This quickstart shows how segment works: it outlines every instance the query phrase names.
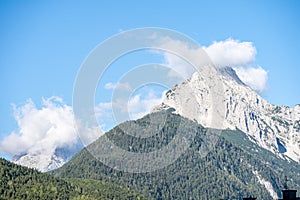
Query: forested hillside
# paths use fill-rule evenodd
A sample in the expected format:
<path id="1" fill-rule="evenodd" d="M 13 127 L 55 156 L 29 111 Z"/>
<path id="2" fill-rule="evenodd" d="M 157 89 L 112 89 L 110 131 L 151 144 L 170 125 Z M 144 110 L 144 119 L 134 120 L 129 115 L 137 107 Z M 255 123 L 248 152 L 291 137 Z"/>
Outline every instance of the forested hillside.
<path id="1" fill-rule="evenodd" d="M 255 196 L 259 199 L 271 199 L 280 195 L 285 174 L 290 180 L 290 186 L 299 190 L 299 169 L 297 164 L 291 160 L 287 166 L 286 162 L 254 144 L 249 139 L 243 132 L 237 131 L 217 131 L 205 129 L 196 123 L 188 120 L 178 115 L 171 114 L 167 114 L 166 122 L 163 127 L 156 128 L 151 125 L 150 120 L 162 118 L 162 113 L 154 113 L 136 121 L 126 122 L 108 132 L 107 135 L 112 141 L 120 147 L 129 151 L 136 152 L 149 152 L 169 143 L 176 134 L 176 130 L 185 131 L 188 135 L 190 130 L 196 130 L 196 135 L 188 150 L 174 163 L 165 168 L 153 172 L 143 173 L 126 173 L 106 166 L 89 153 L 92 151 L 97 153 L 97 148 L 101 148 L 100 139 L 83 150 L 78 154 L 68 163 L 61 168 L 53 172 L 56 176 L 74 178 L 85 178 L 115 183 L 139 192 L 147 197 L 157 199 L 215 199 L 219 198 L 230 199 L 240 199 L 246 196 Z M 138 131 L 145 130 L 158 130 L 157 134 L 149 138 L 134 137 L 123 132 L 127 128 L 134 136 Z M 133 123 L 138 124 L 142 129 L 134 130 Z"/>
<path id="2" fill-rule="evenodd" d="M 14 164 L 0 158 L 0 199 L 220 199 L 239 199 L 250 195 L 255 196 L 259 199 L 271 199 L 280 197 L 281 191 L 285 176 L 289 179 L 289 188 L 300 190 L 300 170 L 297 163 L 291 160 L 284 160 L 251 142 L 251 138 L 242 132 L 225 130 L 221 131 L 203 128 L 201 125 L 175 114 L 161 112 L 157 112 L 135 121 L 129 121 L 119 125 L 107 133 L 108 138 L 121 148 L 134 152 L 150 152 L 169 144 L 180 131 L 184 135 L 188 135 L 194 131 L 195 135 L 188 148 L 173 164 L 161 169 L 145 173 L 129 173 L 118 170 L 118 165 L 109 168 L 97 159 L 89 152 L 101 152 L 101 137 L 96 141 L 73 157 L 70 161 L 61 168 L 51 172 L 54 176 Z M 149 134 L 150 132 L 155 133 L 151 137 L 145 138 L 138 136 L 138 134 Z M 158 125 L 152 122 L 158 122 L 165 117 L 163 125 Z M 118 155 L 111 154 L 110 158 L 114 158 Z"/>
<path id="3" fill-rule="evenodd" d="M 39 172 L 35 169 L 31 169 L 17 165 L 0 158 L 0 199 L 31 199 L 43 199 L 47 200 L 52 199 L 123 199 L 145 199 L 131 191 L 123 187 L 114 184 L 101 182 L 93 180 L 81 179 L 68 179 L 64 180 L 44 173 Z"/>

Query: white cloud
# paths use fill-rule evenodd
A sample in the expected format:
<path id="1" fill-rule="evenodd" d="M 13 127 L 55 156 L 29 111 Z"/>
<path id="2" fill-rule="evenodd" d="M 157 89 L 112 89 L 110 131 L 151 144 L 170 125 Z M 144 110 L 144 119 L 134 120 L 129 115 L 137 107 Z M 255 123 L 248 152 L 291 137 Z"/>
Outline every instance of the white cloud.
<path id="1" fill-rule="evenodd" d="M 173 54 L 169 53 L 165 52 L 167 53 L 164 53 L 165 61 L 167 66 L 170 66 L 171 69 L 168 75 L 170 77 L 177 77 L 181 78 L 185 80 L 191 77 L 191 75 L 197 70 L 191 66 L 191 65 L 181 58 Z"/>
<path id="2" fill-rule="evenodd" d="M 250 63 L 254 62 L 256 54 L 256 49 L 253 45 L 252 42 L 241 42 L 237 40 L 229 39 L 228 39 L 224 41 L 214 42 L 209 46 L 208 47 L 204 47 L 204 49 L 212 60 L 215 66 L 218 67 L 222 67 L 231 66 L 229 67 L 243 66 L 247 65 Z"/>
<path id="3" fill-rule="evenodd" d="M 108 90 L 112 89 L 116 89 L 127 90 L 127 91 L 131 90 L 131 88 L 129 84 L 130 83 L 116 83 L 108 82 L 110 83 L 106 83 L 104 87 L 104 88 Z"/>
<path id="4" fill-rule="evenodd" d="M 147 95 L 147 97 L 143 99 L 142 97 L 141 99 L 141 95 L 136 95 L 128 101 L 128 107 L 129 117 L 130 115 L 132 119 L 137 119 L 142 117 L 149 113 L 153 108 L 153 107 L 158 105 L 162 103 L 162 98 L 164 95 L 164 93 L 159 97 L 155 95 L 153 91 L 150 91 Z"/>
<path id="5" fill-rule="evenodd" d="M 242 81 L 253 89 L 259 92 L 263 92 L 266 88 L 267 86 L 267 81 L 268 75 L 266 71 L 260 67 L 254 68 L 255 67 L 245 68 L 241 67 L 239 68 L 235 68 L 235 70 L 237 74 Z"/>
<path id="6" fill-rule="evenodd" d="M 176 76 L 180 76 L 180 78 L 186 79 L 191 77 L 191 75 L 195 72 L 201 67 L 211 64 L 211 60 L 209 60 L 205 51 L 201 48 L 197 48 L 191 47 L 186 43 L 177 40 L 173 40 L 169 38 L 162 38 L 160 47 L 163 49 L 170 49 L 174 52 L 163 52 L 165 61 L 165 65 L 169 67 L 174 71 L 172 71 L 168 74 L 172 77 Z M 177 53 L 176 55 L 173 53 Z M 176 73 L 174 73 L 175 70 Z"/>
<path id="7" fill-rule="evenodd" d="M 36 106 L 30 98 L 26 104 L 20 107 L 13 105 L 14 111 L 14 116 L 17 122 L 19 129 L 6 136 L 0 143 L 0 149 L 1 153 L 12 155 L 19 155 L 25 153 L 45 155 L 53 155 L 53 154 L 57 148 L 62 148 L 71 149 L 79 143 L 80 139 L 76 131 L 75 123 L 72 108 L 64 103 L 60 97 L 53 97 L 46 99 L 42 99 L 42 105 L 40 109 L 36 107 Z M 90 134 L 87 134 L 85 140 L 89 139 L 89 143 L 95 139 L 95 134 L 91 132 Z"/>
<path id="8" fill-rule="evenodd" d="M 262 68 L 263 67 L 258 67 L 254 66 L 255 59 L 256 55 L 256 49 L 251 42 L 241 42 L 237 40 L 229 39 L 223 41 L 215 42 L 209 46 L 204 48 L 207 53 L 212 60 L 216 67 L 230 67 L 234 68 L 237 74 L 242 81 L 256 91 L 261 92 L 265 90 L 267 85 L 267 81 L 268 75 L 267 71 Z"/>
<path id="9" fill-rule="evenodd" d="M 140 118 L 149 113 L 153 108 L 153 107 L 162 103 L 162 100 L 164 93 L 160 96 L 156 95 L 152 89 L 143 97 L 140 93 L 133 96 L 127 101 L 124 99 L 113 99 L 113 103 L 109 102 L 102 102 L 97 105 L 95 109 L 96 116 L 97 116 L 99 122 L 104 125 L 106 130 L 113 127 L 107 127 L 107 125 L 110 126 L 116 125 L 126 120 L 132 120 Z M 117 120 L 116 122 L 112 123 L 113 120 Z"/>
<path id="10" fill-rule="evenodd" d="M 201 67 L 207 65 L 211 61 L 217 68 L 230 67 L 235 69 L 240 79 L 246 84 L 256 91 L 261 92 L 266 89 L 268 75 L 267 71 L 260 67 L 255 66 L 255 59 L 257 51 L 252 42 L 242 42 L 238 40 L 228 39 L 224 41 L 212 42 L 214 43 L 209 46 L 201 48 L 191 48 L 186 44 L 180 41 L 176 41 L 169 39 L 164 39 L 163 41 L 162 48 L 173 49 L 180 53 L 181 56 L 187 58 L 191 61 L 194 66 Z M 164 52 L 165 63 L 172 69 L 176 71 L 177 73 L 170 71 L 169 76 L 178 76 L 178 74 L 185 79 L 189 78 L 196 70 L 193 66 L 186 62 L 181 58 L 175 55 L 170 53 Z M 202 51 L 204 50 L 210 59 L 210 61 L 206 59 L 206 54 Z"/>

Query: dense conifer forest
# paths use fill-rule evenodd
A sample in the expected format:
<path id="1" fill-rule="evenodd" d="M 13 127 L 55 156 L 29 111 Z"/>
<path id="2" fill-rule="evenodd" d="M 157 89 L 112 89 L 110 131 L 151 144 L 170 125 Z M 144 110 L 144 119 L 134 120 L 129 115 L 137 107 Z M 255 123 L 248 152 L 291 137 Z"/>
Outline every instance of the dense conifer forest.
<path id="1" fill-rule="evenodd" d="M 34 169 L 31 169 L 14 164 L 1 158 L 0 161 L 0 175 L 1 179 L 0 184 L 0 199 L 9 199 L 7 200 L 16 199 L 14 200 L 21 199 L 43 199 L 47 200 L 52 199 L 85 199 L 89 200 L 100 199 L 144 199 L 143 197 L 128 189 L 111 183 L 85 179 L 61 179 L 46 173 L 41 173 Z"/>
<path id="2" fill-rule="evenodd" d="M 242 131 L 221 131 L 210 129 L 206 129 L 194 122 L 186 119 L 178 115 L 168 114 L 165 122 L 162 127 L 149 121 L 163 118 L 164 113 L 154 113 L 138 120 L 126 122 L 112 129 L 107 135 L 111 140 L 120 147 L 128 151 L 137 152 L 149 152 L 168 144 L 176 135 L 178 130 L 183 131 L 187 135 L 194 130 L 196 134 L 192 141 L 188 150 L 182 154 L 176 162 L 162 169 L 146 173 L 129 173 L 118 171 L 118 164 L 115 168 L 108 167 L 94 157 L 90 152 L 96 152 L 102 148 L 101 139 L 95 142 L 73 157 L 73 159 L 61 168 L 53 172 L 56 176 L 72 178 L 84 178 L 103 181 L 113 183 L 127 187 L 144 195 L 149 198 L 160 199 L 214 199 L 218 198 L 231 199 L 240 199 L 246 196 L 255 196 L 259 199 L 272 199 L 270 192 L 260 181 L 268 181 L 272 187 L 272 189 L 279 197 L 281 194 L 282 185 L 285 174 L 291 180 L 290 185 L 292 188 L 299 189 L 299 169 L 297 163 L 291 161 L 288 163 L 271 153 L 255 145 L 250 140 Z M 133 137 L 141 130 L 148 132 L 158 132 L 149 138 Z M 131 135 L 126 134 L 127 130 L 131 130 Z M 115 157 L 112 153 L 111 157 Z"/>

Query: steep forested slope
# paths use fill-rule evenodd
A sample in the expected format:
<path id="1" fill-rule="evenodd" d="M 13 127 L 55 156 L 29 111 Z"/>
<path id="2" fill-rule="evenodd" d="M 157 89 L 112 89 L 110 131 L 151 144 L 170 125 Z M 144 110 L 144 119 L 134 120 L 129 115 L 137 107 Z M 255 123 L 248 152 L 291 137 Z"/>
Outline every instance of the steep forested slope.
<path id="1" fill-rule="evenodd" d="M 118 186 L 114 184 L 101 182 L 92 180 L 80 179 L 68 179 L 64 180 L 44 173 L 38 172 L 37 170 L 31 169 L 14 164 L 3 159 L 0 159 L 0 199 L 46 199 L 110 199 L 140 199 L 142 197 L 126 188 Z"/>
<path id="2" fill-rule="evenodd" d="M 292 161 L 287 162 L 277 157 L 268 151 L 261 148 L 250 141 L 249 137 L 240 131 L 221 131 L 206 129 L 197 124 L 178 115 L 168 113 L 163 128 L 149 122 L 154 119 L 161 119 L 164 112 L 157 112 L 149 115 L 139 120 L 126 122 L 116 127 L 107 133 L 108 138 L 120 147 L 131 152 L 149 152 L 168 144 L 176 135 L 178 130 L 185 131 L 188 135 L 190 130 L 195 130 L 196 134 L 187 151 L 174 163 L 162 169 L 146 173 L 128 173 L 117 170 L 117 163 L 115 168 L 108 167 L 94 157 L 90 152 L 97 152 L 97 148 L 102 148 L 101 139 L 99 139 L 76 155 L 72 160 L 61 168 L 53 172 L 56 176 L 75 178 L 84 178 L 112 182 L 137 191 L 150 198 L 161 199 L 213 199 L 220 198 L 239 199 L 248 195 L 256 196 L 260 199 L 270 199 L 280 195 L 281 186 L 285 175 L 290 179 L 290 186 L 299 190 L 299 169 L 298 164 Z M 154 136 L 148 138 L 134 137 L 137 132 L 142 130 L 146 131 L 158 131 Z M 124 129 L 131 130 L 132 136 L 124 133 Z M 133 124 L 139 125 L 142 129 L 135 130 Z"/>

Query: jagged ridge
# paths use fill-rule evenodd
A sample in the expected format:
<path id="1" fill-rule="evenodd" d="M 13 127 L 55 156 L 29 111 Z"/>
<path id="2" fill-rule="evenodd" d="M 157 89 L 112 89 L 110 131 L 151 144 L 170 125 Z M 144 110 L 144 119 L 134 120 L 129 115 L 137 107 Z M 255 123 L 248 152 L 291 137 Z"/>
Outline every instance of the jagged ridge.
<path id="1" fill-rule="evenodd" d="M 208 73 L 194 73 L 192 77 L 185 82 L 177 85 L 166 93 L 162 104 L 152 111 L 173 108 L 177 111 L 174 112 L 197 122 L 207 127 L 233 130 L 238 129 L 253 137 L 254 141 L 262 147 L 282 157 L 287 156 L 300 163 L 300 105 L 293 107 L 272 105 L 240 80 L 235 72 L 232 68 L 227 67 L 219 70 L 216 80 L 221 82 L 223 92 L 213 92 L 213 88 L 206 83 L 207 77 L 203 77 Z M 213 105 L 212 98 L 218 99 L 222 104 L 216 106 L 223 107 L 221 112 L 218 117 L 212 113 L 215 105 Z M 218 124 L 216 128 L 211 122 L 213 119 L 218 120 L 222 118 L 222 125 Z M 212 92 L 214 96 L 211 97 Z M 191 99 L 195 99 L 193 102 Z"/>

